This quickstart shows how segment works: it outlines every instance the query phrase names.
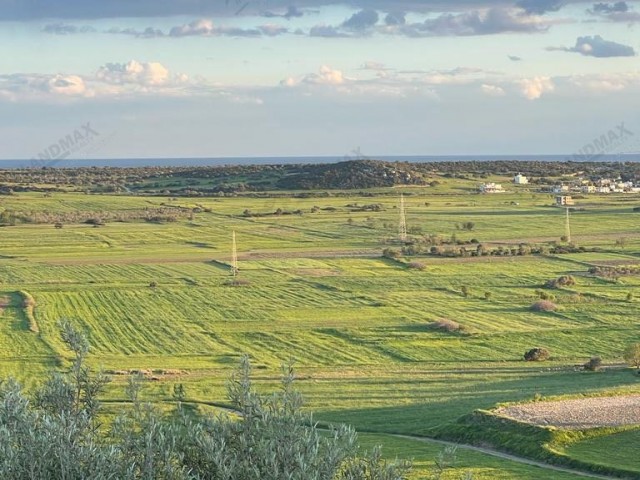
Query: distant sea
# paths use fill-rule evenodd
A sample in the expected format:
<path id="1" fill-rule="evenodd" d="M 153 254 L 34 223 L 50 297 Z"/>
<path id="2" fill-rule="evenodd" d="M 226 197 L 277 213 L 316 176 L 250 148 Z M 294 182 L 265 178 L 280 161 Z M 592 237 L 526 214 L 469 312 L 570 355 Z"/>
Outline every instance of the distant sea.
<path id="1" fill-rule="evenodd" d="M 560 162 L 572 161 L 577 162 L 593 161 L 598 162 L 640 162 L 640 153 L 633 154 L 586 156 L 560 155 L 458 155 L 426 156 L 370 156 L 366 157 L 346 156 L 310 156 L 288 157 L 223 157 L 201 158 L 128 158 L 106 159 L 72 159 L 68 158 L 45 160 L 0 160 L 0 168 L 6 169 L 17 168 L 30 168 L 53 167 L 62 168 L 85 167 L 99 167 L 108 166 L 112 167 L 175 166 L 206 166 L 239 165 L 298 164 L 311 164 L 334 163 L 348 160 L 367 159 L 418 163 L 439 162 L 527 161 Z"/>

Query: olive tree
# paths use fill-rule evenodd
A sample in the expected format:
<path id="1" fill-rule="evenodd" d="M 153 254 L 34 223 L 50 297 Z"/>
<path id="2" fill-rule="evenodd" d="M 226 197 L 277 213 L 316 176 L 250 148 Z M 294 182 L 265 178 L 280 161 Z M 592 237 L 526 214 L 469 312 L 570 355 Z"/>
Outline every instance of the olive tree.
<path id="1" fill-rule="evenodd" d="M 359 456 L 356 431 L 343 425 L 321 430 L 310 415 L 302 409 L 302 396 L 293 388 L 294 372 L 291 366 L 285 368 L 281 389 L 269 395 L 258 394 L 251 383 L 251 366 L 247 357 L 243 358 L 237 371 L 231 376 L 227 386 L 231 410 L 215 416 L 201 416 L 187 406 L 187 395 L 184 386 L 174 387 L 175 411 L 164 415 L 152 405 L 138 400 L 144 379 L 141 375 L 130 376 L 126 391 L 131 403 L 114 419 L 109 429 L 102 425 L 99 398 L 108 380 L 103 374 L 91 372 L 85 362 L 89 349 L 87 338 L 66 322 L 61 327 L 61 338 L 74 355 L 68 372 L 54 374 L 35 394 L 32 401 L 13 380 L 0 383 L 0 478 L 10 480 L 26 479 L 173 480 L 402 480 L 411 466 L 405 461 L 385 462 L 378 448 L 367 454 Z"/>

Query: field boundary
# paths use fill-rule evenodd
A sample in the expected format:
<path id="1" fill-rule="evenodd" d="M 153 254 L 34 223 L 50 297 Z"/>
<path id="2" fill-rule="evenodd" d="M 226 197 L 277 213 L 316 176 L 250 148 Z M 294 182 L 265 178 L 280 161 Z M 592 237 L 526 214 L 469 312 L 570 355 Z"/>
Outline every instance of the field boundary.
<path id="1" fill-rule="evenodd" d="M 596 436 L 623 431 L 630 427 L 608 428 L 600 428 L 585 430 L 563 430 L 551 427 L 541 427 L 498 415 L 491 411 L 477 410 L 471 414 L 461 417 L 458 422 L 434 429 L 433 434 L 436 439 L 484 448 L 489 450 L 498 449 L 508 455 L 513 455 L 536 462 L 573 470 L 577 473 L 584 474 L 584 472 L 601 476 L 593 478 L 638 478 L 638 471 L 606 466 L 587 462 L 570 457 L 562 450 L 569 444 Z"/>

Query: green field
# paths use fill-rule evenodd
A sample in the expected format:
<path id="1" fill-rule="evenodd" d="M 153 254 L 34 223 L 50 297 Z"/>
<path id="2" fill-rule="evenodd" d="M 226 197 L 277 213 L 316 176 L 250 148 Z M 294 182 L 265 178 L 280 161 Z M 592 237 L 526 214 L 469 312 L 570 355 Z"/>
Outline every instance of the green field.
<path id="1" fill-rule="evenodd" d="M 66 355 L 57 333 L 57 322 L 66 318 L 86 332 L 92 345 L 90 364 L 114 372 L 138 368 L 159 371 L 146 387 L 145 396 L 152 401 L 169 401 L 174 383 L 185 383 L 188 401 L 201 404 L 225 401 L 225 380 L 243 353 L 249 354 L 256 368 L 256 381 L 261 388 L 272 388 L 278 383 L 281 364 L 294 359 L 299 378 L 298 385 L 319 421 L 349 423 L 366 432 L 424 435 L 478 409 L 489 409 L 499 402 L 530 401 L 536 396 L 569 395 L 640 391 L 638 376 L 623 367 L 590 374 L 573 369 L 597 354 L 608 364 L 620 364 L 625 345 L 640 341 L 637 312 L 640 301 L 640 276 L 623 276 L 616 280 L 591 276 L 588 268 L 599 265 L 636 265 L 640 263 L 640 213 L 631 211 L 640 201 L 633 196 L 593 196 L 577 201 L 582 210 L 572 213 L 572 239 L 589 252 L 553 255 L 453 258 L 428 256 L 391 259 L 381 257 L 383 249 L 393 245 L 398 223 L 397 191 L 383 190 L 309 198 L 179 198 L 106 195 L 22 193 L 0 199 L 0 209 L 18 212 L 70 212 L 133 211 L 165 204 L 198 209 L 192 217 L 167 223 L 110 221 L 105 225 L 67 224 L 63 226 L 20 224 L 0 228 L 0 295 L 2 302 L 0 332 L 0 375 L 12 375 L 31 387 L 53 368 L 64 368 Z M 409 230 L 465 241 L 475 239 L 486 246 L 559 243 L 564 231 L 564 211 L 551 207 L 551 196 L 524 191 L 501 195 L 476 195 L 467 183 L 446 178 L 438 188 L 405 188 Z M 470 468 L 478 478 L 548 478 L 539 469 L 471 452 L 462 454 L 460 474 Z M 412 457 L 425 473 L 440 447 L 382 435 L 366 436 L 363 443 L 382 443 L 393 456 Z M 630 434 L 619 434 L 573 444 L 569 453 L 579 459 L 622 466 L 622 460 L 599 455 L 619 448 Z M 547 314 L 529 310 L 545 281 L 571 274 L 577 284 L 552 292 L 560 309 Z M 242 286 L 230 286 L 231 230 L 236 232 Z M 551 361 L 534 365 L 521 360 L 525 350 L 540 346 L 550 349 Z M 115 374 L 106 394 L 107 401 L 123 401 L 126 375 Z M 40 333 L 32 332 L 18 292 L 28 292 L 35 300 L 34 317 Z M 463 333 L 435 331 L 429 325 L 441 319 L 455 320 L 466 328 Z M 246 217 L 242 212 L 270 213 L 279 208 L 285 211 L 300 209 L 303 213 Z M 381 204 L 380 211 L 358 211 L 353 205 Z M 411 261 L 424 263 L 424 271 L 407 267 Z M 459 229 L 462 222 L 474 222 L 473 231 Z M 640 466 L 632 461 L 624 466 L 640 474 Z M 579 478 L 555 472 L 553 478 Z"/>

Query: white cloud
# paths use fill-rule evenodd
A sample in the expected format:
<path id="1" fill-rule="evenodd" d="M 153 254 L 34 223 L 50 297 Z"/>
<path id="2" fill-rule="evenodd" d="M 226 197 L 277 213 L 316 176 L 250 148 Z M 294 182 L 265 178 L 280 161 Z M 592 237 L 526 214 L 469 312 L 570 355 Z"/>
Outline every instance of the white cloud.
<path id="1" fill-rule="evenodd" d="M 280 85 L 288 87 L 293 87 L 305 84 L 310 85 L 341 85 L 352 80 L 345 77 L 342 71 L 334 69 L 326 65 L 322 65 L 317 73 L 313 73 L 305 75 L 299 78 L 288 77 L 279 83 Z"/>
<path id="2" fill-rule="evenodd" d="M 506 94 L 505 90 L 501 87 L 496 85 L 486 84 L 482 84 L 480 88 L 481 90 L 485 95 L 497 97 L 498 96 L 503 96 Z"/>
<path id="3" fill-rule="evenodd" d="M 532 100 L 539 99 L 544 94 L 555 90 L 555 85 L 552 79 L 548 77 L 541 76 L 532 78 L 519 80 L 518 83 L 522 95 L 524 95 L 527 99 Z"/>
<path id="4" fill-rule="evenodd" d="M 206 19 L 199 19 L 187 24 L 182 25 L 171 28 L 169 35 L 172 36 L 180 36 L 203 35 L 211 35 L 214 31 L 214 25 L 212 20 Z"/>
<path id="5" fill-rule="evenodd" d="M 0 94 L 3 98 L 13 100 L 49 100 L 77 98 L 118 96 L 125 95 L 140 94 L 175 95 L 184 94 L 185 90 L 192 89 L 202 86 L 190 81 L 185 74 L 172 74 L 163 64 L 156 62 L 141 62 L 133 60 L 126 63 L 108 63 L 98 68 L 95 74 L 91 75 L 65 74 L 27 74 L 21 73 L 9 75 L 0 75 Z"/>
<path id="6" fill-rule="evenodd" d="M 76 75 L 57 75 L 49 79 L 48 84 L 48 91 L 54 94 L 73 96 L 82 96 L 88 92 L 83 79 Z"/>
<path id="7" fill-rule="evenodd" d="M 136 84 L 146 86 L 154 86 L 166 84 L 170 79 L 169 73 L 168 69 L 158 62 L 140 62 L 132 60 L 125 64 L 119 63 L 108 63 L 100 67 L 95 75 L 97 79 L 106 83 L 113 84 Z"/>
<path id="8" fill-rule="evenodd" d="M 569 84 L 572 88 L 576 88 L 585 91 L 598 94 L 619 92 L 634 87 L 640 87 L 640 72 L 629 72 L 631 73 L 610 74 L 575 75 L 568 79 Z"/>
<path id="9" fill-rule="evenodd" d="M 395 74 L 381 75 L 377 68 L 385 68 L 379 64 L 365 64 L 359 70 L 374 71 L 375 77 L 371 78 L 355 78 L 346 76 L 343 72 L 326 65 L 321 66 L 318 73 L 307 74 L 299 77 L 287 77 L 280 82 L 280 86 L 301 89 L 305 95 L 309 95 L 314 91 L 333 92 L 338 94 L 349 95 L 379 97 L 407 97 L 411 95 L 437 99 L 437 94 L 424 79 L 412 78 L 404 78 Z"/>

